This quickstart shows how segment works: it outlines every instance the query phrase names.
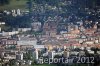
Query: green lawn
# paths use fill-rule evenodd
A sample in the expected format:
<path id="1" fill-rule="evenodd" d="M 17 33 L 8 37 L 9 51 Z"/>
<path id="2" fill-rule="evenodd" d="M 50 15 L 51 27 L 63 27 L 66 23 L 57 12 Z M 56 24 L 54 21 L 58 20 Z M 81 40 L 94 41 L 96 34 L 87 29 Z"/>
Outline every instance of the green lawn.
<path id="1" fill-rule="evenodd" d="M 49 64 L 43 64 L 39 65 L 32 65 L 35 66 L 55 66 L 57 65 Z"/>
<path id="2" fill-rule="evenodd" d="M 74 65 L 70 65 L 73 66 L 88 66 L 88 64 L 72 64 Z"/>
<path id="3" fill-rule="evenodd" d="M 2 6 L 0 6 L 0 10 L 4 10 L 5 9 L 9 10 L 14 9 L 19 9 L 17 8 L 22 9 L 26 9 L 27 5 L 26 4 L 27 0 L 22 0 L 16 1 L 18 0 L 11 0 L 10 3 L 10 4 Z"/>
<path id="4" fill-rule="evenodd" d="M 31 65 L 34 66 L 56 66 L 58 65 L 50 64 L 41 64 L 37 65 Z M 79 66 L 77 65 L 84 66 L 88 66 L 88 64 L 74 64 L 69 66 Z M 26 66 L 30 66 L 28 65 L 23 65 Z M 0 64 L 0 66 L 1 66 L 1 65 Z M 14 64 L 14 66 L 15 66 L 15 65 Z"/>

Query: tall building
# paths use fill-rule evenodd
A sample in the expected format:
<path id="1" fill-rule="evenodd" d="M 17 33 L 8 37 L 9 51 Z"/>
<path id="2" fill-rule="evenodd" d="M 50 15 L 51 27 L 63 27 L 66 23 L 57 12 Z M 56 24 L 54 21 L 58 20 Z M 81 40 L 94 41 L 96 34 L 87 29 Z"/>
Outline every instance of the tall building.
<path id="1" fill-rule="evenodd" d="M 55 53 L 54 51 L 50 51 L 49 50 L 48 55 L 50 59 L 54 59 Z"/>
<path id="2" fill-rule="evenodd" d="M 2 25 L 5 25 L 5 22 L 0 22 L 0 33 L 2 30 Z"/>
<path id="3" fill-rule="evenodd" d="M 40 31 L 42 26 L 41 22 L 33 22 L 32 25 L 33 30 L 36 31 Z"/>
<path id="4" fill-rule="evenodd" d="M 17 15 L 21 15 L 21 13 L 20 9 L 17 9 Z"/>
<path id="5" fill-rule="evenodd" d="M 23 60 L 23 53 L 20 53 L 16 54 L 16 59 L 19 60 Z"/>

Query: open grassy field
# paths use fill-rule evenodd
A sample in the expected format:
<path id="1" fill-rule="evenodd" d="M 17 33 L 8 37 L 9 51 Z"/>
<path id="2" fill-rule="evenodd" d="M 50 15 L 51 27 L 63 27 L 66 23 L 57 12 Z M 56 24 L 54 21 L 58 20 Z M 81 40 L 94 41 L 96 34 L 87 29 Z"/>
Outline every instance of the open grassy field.
<path id="1" fill-rule="evenodd" d="M 26 9 L 27 7 L 26 2 L 28 1 L 26 0 L 18 0 L 20 1 L 16 0 L 12 0 L 9 2 L 11 3 L 3 6 L 0 6 L 0 10 L 5 10 L 6 9 L 7 10 L 16 9 L 20 8 L 18 9 Z"/>
<path id="2" fill-rule="evenodd" d="M 57 65 L 49 64 L 43 64 L 39 65 L 32 65 L 35 66 L 55 66 Z"/>

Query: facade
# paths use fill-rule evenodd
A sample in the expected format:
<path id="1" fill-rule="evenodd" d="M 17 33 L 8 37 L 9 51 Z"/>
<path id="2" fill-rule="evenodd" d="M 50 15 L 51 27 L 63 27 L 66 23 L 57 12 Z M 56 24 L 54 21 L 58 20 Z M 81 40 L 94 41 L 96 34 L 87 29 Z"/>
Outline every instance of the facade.
<path id="1" fill-rule="evenodd" d="M 16 60 L 23 60 L 23 53 L 19 53 L 17 54 L 16 55 Z"/>
<path id="2" fill-rule="evenodd" d="M 41 22 L 33 22 L 32 25 L 32 30 L 36 31 L 40 31 L 42 27 L 42 26 Z"/>
<path id="3" fill-rule="evenodd" d="M 37 45 L 37 40 L 33 38 L 25 37 L 21 37 L 20 40 L 17 41 L 17 48 L 21 49 L 19 50 L 24 50 L 28 48 L 32 48 Z"/>
<path id="4" fill-rule="evenodd" d="M 1 44 L 4 48 L 9 49 L 16 49 L 17 41 L 18 40 L 12 39 L 4 38 L 2 39 L 1 40 Z"/>
<path id="5" fill-rule="evenodd" d="M 2 30 L 1 26 L 6 24 L 4 23 L 6 22 L 0 22 L 0 33 Z"/>

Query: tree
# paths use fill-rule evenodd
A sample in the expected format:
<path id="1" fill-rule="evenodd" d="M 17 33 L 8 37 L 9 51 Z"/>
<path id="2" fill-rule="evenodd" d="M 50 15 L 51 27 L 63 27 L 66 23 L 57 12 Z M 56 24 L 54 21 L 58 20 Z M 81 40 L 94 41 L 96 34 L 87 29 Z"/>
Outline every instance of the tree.
<path id="1" fill-rule="evenodd" d="M 13 30 L 11 28 L 27 28 L 32 26 L 30 26 L 32 24 L 30 23 L 30 17 L 28 15 L 23 15 L 23 16 L 16 16 L 15 18 L 14 16 L 11 15 L 5 15 L 3 17 L 4 22 L 6 22 L 6 26 L 9 26 L 10 30 Z M 12 27 L 10 28 L 10 27 Z M 8 29 L 8 28 L 7 28 Z"/>
<path id="2" fill-rule="evenodd" d="M 9 65 L 11 66 L 15 65 L 15 61 L 16 62 L 13 58 L 12 60 L 9 60 Z"/>
<path id="3" fill-rule="evenodd" d="M 26 4 L 28 5 L 29 13 L 29 15 L 30 19 L 32 17 L 32 13 L 33 3 L 32 4 L 33 0 L 28 0 Z"/>
<path id="4" fill-rule="evenodd" d="M 97 54 L 97 51 L 100 49 L 96 48 L 91 48 L 92 51 L 94 51 L 94 54 Z"/>
<path id="5" fill-rule="evenodd" d="M 5 5 L 10 3 L 10 0 L 0 0 L 0 5 Z"/>

